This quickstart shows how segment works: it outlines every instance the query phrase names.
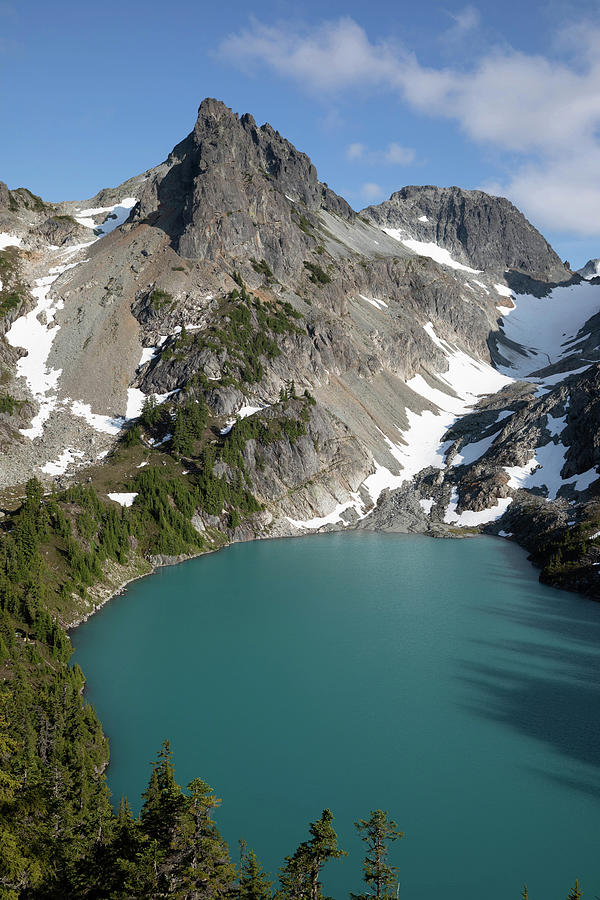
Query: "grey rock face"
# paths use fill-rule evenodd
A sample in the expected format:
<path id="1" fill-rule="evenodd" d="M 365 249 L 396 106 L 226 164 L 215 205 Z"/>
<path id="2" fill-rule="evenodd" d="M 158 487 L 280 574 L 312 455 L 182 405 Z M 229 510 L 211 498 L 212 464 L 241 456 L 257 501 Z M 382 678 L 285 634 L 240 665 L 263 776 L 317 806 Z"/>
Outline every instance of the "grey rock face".
<path id="1" fill-rule="evenodd" d="M 287 274 L 301 265 L 314 241 L 307 233 L 314 224 L 314 215 L 321 207 L 350 220 L 355 215 L 347 203 L 318 181 L 316 171 L 309 158 L 294 147 L 268 124 L 258 127 L 250 114 L 239 117 L 218 100 L 206 99 L 200 106 L 196 124 L 191 134 L 175 147 L 164 168 L 144 185 L 133 219 L 147 222 L 166 231 L 178 252 L 185 257 L 219 259 L 226 253 L 234 259 L 265 259 L 277 276 Z"/>
<path id="2" fill-rule="evenodd" d="M 39 236 L 53 245 L 61 247 L 71 244 L 89 240 L 90 234 L 90 230 L 79 224 L 69 216 L 60 215 L 56 215 L 46 219 L 38 226 L 31 230 L 32 235 Z"/>
<path id="3" fill-rule="evenodd" d="M 395 193 L 384 203 L 366 208 L 361 214 L 382 228 L 400 229 L 406 232 L 406 237 L 424 241 L 432 241 L 449 251 L 457 261 L 479 269 L 494 270 L 515 269 L 523 272 L 538 280 L 562 282 L 569 279 L 571 274 L 545 239 L 511 202 L 504 198 L 491 196 L 481 191 L 468 191 L 455 187 L 441 188 L 433 186 L 408 186 Z"/>
<path id="4" fill-rule="evenodd" d="M 10 204 L 10 194 L 9 190 L 7 186 L 4 182 L 0 181 L 0 209 L 7 209 Z"/>

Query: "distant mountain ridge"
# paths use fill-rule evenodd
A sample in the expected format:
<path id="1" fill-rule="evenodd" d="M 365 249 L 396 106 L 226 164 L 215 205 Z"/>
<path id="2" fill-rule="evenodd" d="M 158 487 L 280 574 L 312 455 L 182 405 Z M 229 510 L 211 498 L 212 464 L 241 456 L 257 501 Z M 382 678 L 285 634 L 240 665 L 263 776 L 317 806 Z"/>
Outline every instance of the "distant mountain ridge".
<path id="1" fill-rule="evenodd" d="M 576 270 L 581 277 L 588 279 L 596 277 L 600 277 L 600 258 L 595 258 L 588 261 L 582 269 Z"/>
<path id="2" fill-rule="evenodd" d="M 376 206 L 368 207 L 361 213 L 382 228 L 395 229 L 406 234 L 407 238 L 431 241 L 446 249 L 460 261 L 481 270 L 496 270 L 515 269 L 539 280 L 560 282 L 568 280 L 572 274 L 545 239 L 512 203 L 503 197 L 495 197 L 478 190 L 465 190 L 457 187 L 407 186 L 396 192 L 386 201 Z"/>

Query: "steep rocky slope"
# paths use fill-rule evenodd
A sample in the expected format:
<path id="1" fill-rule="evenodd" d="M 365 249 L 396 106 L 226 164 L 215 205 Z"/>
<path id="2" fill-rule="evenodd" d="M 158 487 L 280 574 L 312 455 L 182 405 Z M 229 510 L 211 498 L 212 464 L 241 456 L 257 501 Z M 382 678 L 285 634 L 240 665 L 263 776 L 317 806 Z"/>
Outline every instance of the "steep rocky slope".
<path id="1" fill-rule="evenodd" d="M 207 471 L 230 486 L 223 498 L 196 510 L 195 525 L 237 539 L 353 525 L 452 534 L 476 527 L 511 533 L 531 549 L 548 579 L 597 595 L 595 562 L 598 435 L 595 390 L 598 377 L 600 286 L 571 273 L 532 225 L 507 200 L 456 188 L 409 187 L 359 214 L 320 181 L 309 159 L 267 125 L 258 128 L 251 115 L 239 117 L 217 100 L 204 100 L 194 128 L 161 165 L 87 201 L 50 207 L 26 192 L 0 187 L 0 250 L 2 359 L 0 487 L 7 505 L 33 472 L 48 483 L 87 478 L 118 503 L 134 502 L 137 468 L 169 462 L 181 479 L 206 487 Z M 573 551 L 564 535 L 580 524 L 585 533 Z M 258 505 L 235 506 L 243 490 L 251 491 Z"/>

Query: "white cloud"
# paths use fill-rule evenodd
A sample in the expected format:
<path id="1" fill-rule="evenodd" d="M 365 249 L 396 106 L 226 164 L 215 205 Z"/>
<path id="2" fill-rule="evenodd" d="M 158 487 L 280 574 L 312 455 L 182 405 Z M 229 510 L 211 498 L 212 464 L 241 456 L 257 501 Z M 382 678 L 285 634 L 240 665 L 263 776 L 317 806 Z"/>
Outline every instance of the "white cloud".
<path id="1" fill-rule="evenodd" d="M 364 158 L 366 150 L 367 149 L 364 144 L 360 143 L 351 143 L 348 147 L 346 151 L 346 158 L 351 161 L 358 160 Z"/>
<path id="2" fill-rule="evenodd" d="M 405 147 L 397 143 L 390 143 L 386 151 L 384 151 L 384 159 L 387 163 L 397 165 L 409 165 L 413 163 L 415 159 L 415 151 L 413 148 Z"/>
<path id="3" fill-rule="evenodd" d="M 455 13 L 447 11 L 447 13 L 454 23 L 442 36 L 443 40 L 455 43 L 461 41 L 479 27 L 481 18 L 479 11 L 474 6 L 468 5 L 461 10 Z"/>
<path id="4" fill-rule="evenodd" d="M 416 154 L 414 148 L 406 147 L 394 142 L 390 143 L 386 149 L 381 151 L 369 150 L 364 144 L 356 142 L 349 145 L 346 150 L 346 158 L 350 161 L 361 161 L 371 165 L 380 165 L 384 164 L 399 165 L 409 165 L 414 162 Z"/>
<path id="5" fill-rule="evenodd" d="M 279 26 L 266 26 L 254 21 L 249 28 L 224 40 L 220 50 L 230 63 L 256 66 L 258 62 L 301 84 L 306 89 L 329 97 L 352 88 L 363 91 L 387 89 L 422 114 L 457 121 L 468 139 L 516 154 L 516 170 L 498 187 L 541 224 L 564 231 L 566 226 L 580 234 L 600 234 L 600 221 L 597 184 L 600 167 L 600 28 L 588 25 L 584 33 L 574 25 L 563 41 L 563 52 L 571 41 L 573 58 L 528 54 L 508 48 L 489 48 L 482 46 L 470 69 L 428 67 L 421 64 L 413 53 L 385 41 L 371 42 L 363 28 L 349 18 L 342 18 L 303 32 Z M 477 11 L 469 7 L 454 15 L 455 26 L 467 32 L 479 24 Z M 365 158 L 369 151 L 356 149 L 354 159 Z"/>
<path id="6" fill-rule="evenodd" d="M 363 183 L 361 190 L 361 194 L 364 199 L 368 201 L 373 201 L 379 199 L 384 196 L 384 190 L 376 183 L 372 182 Z"/>
<path id="7" fill-rule="evenodd" d="M 282 26 L 269 26 L 252 19 L 250 27 L 226 38 L 219 47 L 219 54 L 231 64 L 250 70 L 256 62 L 261 62 L 282 75 L 298 80 L 307 88 L 318 91 L 334 91 L 351 86 L 366 86 L 385 83 L 393 77 L 397 59 L 393 50 L 384 43 L 374 45 L 370 43 L 364 30 L 350 18 L 345 17 L 302 32 Z"/>

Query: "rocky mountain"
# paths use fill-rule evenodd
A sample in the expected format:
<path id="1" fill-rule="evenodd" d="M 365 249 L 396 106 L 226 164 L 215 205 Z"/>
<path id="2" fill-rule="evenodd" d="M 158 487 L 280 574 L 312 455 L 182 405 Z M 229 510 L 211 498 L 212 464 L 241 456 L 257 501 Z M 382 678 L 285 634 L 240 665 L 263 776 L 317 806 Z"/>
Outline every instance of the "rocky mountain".
<path id="1" fill-rule="evenodd" d="M 455 536 L 483 529 L 518 539 L 531 551 L 546 580 L 598 596 L 600 512 L 597 501 L 600 436 L 596 406 L 600 335 L 600 286 L 569 270 L 535 228 L 505 199 L 457 188 L 405 187 L 379 206 L 357 212 L 319 180 L 311 161 L 274 130 L 209 99 L 202 102 L 194 128 L 162 164 L 86 201 L 50 205 L 23 190 L 11 191 L 0 183 L 0 324 L 2 363 L 0 398 L 0 506 L 14 506 L 33 472 L 49 487 L 90 482 L 107 503 L 136 504 L 147 464 L 197 491 L 190 516 L 197 533 L 214 542 L 305 533 L 323 528 L 366 527 Z"/>
<path id="2" fill-rule="evenodd" d="M 587 279 L 591 279 L 596 277 L 600 277 L 600 259 L 596 258 L 588 261 L 582 269 L 579 269 L 577 273 L 582 277 Z"/>

